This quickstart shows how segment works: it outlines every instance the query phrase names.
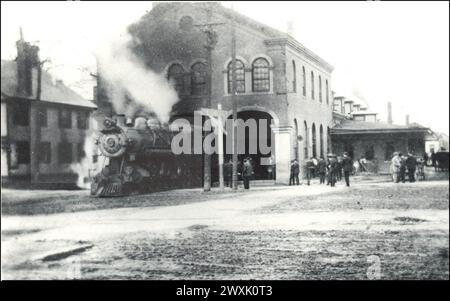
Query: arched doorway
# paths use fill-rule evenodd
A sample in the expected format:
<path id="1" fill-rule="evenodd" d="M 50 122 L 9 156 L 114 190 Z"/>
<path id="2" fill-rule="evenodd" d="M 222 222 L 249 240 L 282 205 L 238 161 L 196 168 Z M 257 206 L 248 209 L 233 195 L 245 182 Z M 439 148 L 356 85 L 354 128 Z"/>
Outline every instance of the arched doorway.
<path id="1" fill-rule="evenodd" d="M 273 117 L 268 112 L 253 110 L 245 110 L 238 113 L 237 117 L 245 124 L 256 124 L 256 131 L 250 134 L 250 126 L 245 127 L 242 133 L 245 134 L 243 141 L 244 145 L 238 144 L 239 153 L 238 154 L 238 160 L 241 164 L 244 158 L 251 158 L 254 174 L 253 180 L 264 180 L 269 179 L 268 166 L 263 163 L 273 155 L 270 150 L 267 154 L 264 149 L 264 146 L 271 148 L 274 142 L 274 134 L 272 133 L 271 126 L 274 122 Z M 233 158 L 232 157 L 231 146 L 226 145 L 232 141 L 232 132 L 227 135 L 224 134 L 224 142 L 223 146 L 224 156 L 224 163 Z M 212 180 L 218 182 L 218 156 L 214 155 L 212 159 L 213 167 Z M 264 136 L 261 130 L 265 132 L 266 141 L 259 141 L 260 137 Z M 232 119 L 231 114 L 227 119 Z M 253 119 L 255 123 L 252 122 Z"/>

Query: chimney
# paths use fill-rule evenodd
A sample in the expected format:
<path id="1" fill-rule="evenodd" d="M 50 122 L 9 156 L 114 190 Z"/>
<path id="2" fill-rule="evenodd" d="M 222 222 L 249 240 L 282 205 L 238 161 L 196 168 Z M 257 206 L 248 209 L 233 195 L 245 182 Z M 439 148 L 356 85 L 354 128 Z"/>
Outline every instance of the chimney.
<path id="1" fill-rule="evenodd" d="M 391 124 L 393 123 L 392 118 L 392 103 L 390 102 L 389 101 L 387 105 L 388 107 L 388 114 L 387 121 L 390 125 Z"/>
<path id="2" fill-rule="evenodd" d="M 410 125 L 409 121 L 409 117 L 408 113 L 405 117 L 405 122 L 406 126 L 409 126 Z"/>
<path id="3" fill-rule="evenodd" d="M 294 36 L 294 21 L 292 20 L 288 20 L 287 23 L 287 34 L 291 36 Z"/>
<path id="4" fill-rule="evenodd" d="M 18 81 L 17 92 L 20 95 L 29 96 L 33 96 L 33 89 L 32 85 L 33 79 L 32 72 L 35 67 L 39 68 L 39 55 L 38 57 L 39 48 L 30 44 L 31 43 L 24 41 L 22 31 L 20 28 L 20 40 L 16 41 L 17 52 L 17 56 L 16 60 L 17 68 Z"/>

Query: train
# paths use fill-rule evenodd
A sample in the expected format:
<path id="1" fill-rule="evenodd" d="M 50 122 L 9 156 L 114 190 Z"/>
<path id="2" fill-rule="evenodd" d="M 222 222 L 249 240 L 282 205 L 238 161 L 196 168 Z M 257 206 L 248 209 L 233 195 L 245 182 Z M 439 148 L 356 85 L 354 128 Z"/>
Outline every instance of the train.
<path id="1" fill-rule="evenodd" d="M 90 179 L 91 185 L 90 194 L 94 197 L 108 197 L 125 196 L 178 188 L 185 188 L 200 187 L 202 183 L 202 155 L 184 154 L 175 155 L 171 150 L 171 140 L 178 132 L 172 130 L 166 125 L 162 125 L 153 119 L 147 119 L 143 117 L 127 118 L 121 115 L 111 117 L 105 118 L 96 138 L 95 142 L 99 156 L 97 164 L 99 164 L 98 172 L 93 174 Z"/>

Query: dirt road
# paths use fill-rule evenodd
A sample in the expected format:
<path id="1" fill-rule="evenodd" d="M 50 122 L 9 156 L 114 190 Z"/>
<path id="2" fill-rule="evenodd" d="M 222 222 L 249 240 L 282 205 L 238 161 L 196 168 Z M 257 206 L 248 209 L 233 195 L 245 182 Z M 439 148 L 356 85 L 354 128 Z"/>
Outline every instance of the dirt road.
<path id="1" fill-rule="evenodd" d="M 448 181 L 408 184 L 378 183 L 367 184 L 361 183 L 349 188 L 339 185 L 335 188 L 320 186 L 279 187 L 273 190 L 266 187 L 249 191 L 203 194 L 196 190 L 176 192 L 179 198 L 185 197 L 191 201 L 167 206 L 163 203 L 165 193 L 170 200 L 175 192 L 168 192 L 145 196 L 145 204 L 151 204 L 152 198 L 159 198 L 158 206 L 147 206 L 38 215 L 2 215 L 2 277 L 8 279 L 262 279 L 448 279 L 448 246 L 449 240 Z"/>

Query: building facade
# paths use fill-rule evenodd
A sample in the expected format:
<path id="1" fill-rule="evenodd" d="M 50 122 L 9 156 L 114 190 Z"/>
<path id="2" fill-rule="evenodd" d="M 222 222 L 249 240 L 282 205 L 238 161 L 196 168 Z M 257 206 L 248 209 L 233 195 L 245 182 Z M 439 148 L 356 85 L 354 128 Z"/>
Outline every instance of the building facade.
<path id="1" fill-rule="evenodd" d="M 377 113 L 369 111 L 366 107 L 362 107 L 355 101 L 347 99 L 342 96 L 334 98 L 334 106 L 335 110 L 333 113 L 334 125 L 331 131 L 332 142 L 334 152 L 340 155 L 344 152 L 348 152 L 353 159 L 361 162 L 363 171 L 375 173 L 389 173 L 391 161 L 394 152 L 400 152 L 404 154 L 410 152 L 417 156 L 422 156 L 425 152 L 425 141 L 431 130 L 416 123 L 409 123 L 409 117 L 407 116 L 405 125 L 393 124 L 390 117 L 388 117 L 388 122 L 382 122 L 377 119 Z M 388 103 L 388 116 L 392 116 L 391 105 Z"/>
<path id="2" fill-rule="evenodd" d="M 128 27 L 134 41 L 133 50 L 152 70 L 166 75 L 178 92 L 180 100 L 172 109 L 172 118 L 192 118 L 194 111 L 209 106 L 208 77 L 208 53 L 205 47 L 208 37 L 217 41 L 211 54 L 211 93 L 210 108 L 216 108 L 220 103 L 230 118 L 232 113 L 231 72 L 232 50 L 232 23 L 235 27 L 236 47 L 236 83 L 238 118 L 245 120 L 266 120 L 269 125 L 267 129 L 267 143 L 274 145 L 274 153 L 262 154 L 259 149 L 257 154 L 246 153 L 241 156 L 251 156 L 255 165 L 256 179 L 265 179 L 267 175 L 266 166 L 260 164 L 261 158 L 274 156 L 276 167 L 276 183 L 288 184 L 291 160 L 298 158 L 303 165 L 306 158 L 324 156 L 331 149 L 330 130 L 332 123 L 332 111 L 331 78 L 332 66 L 287 34 L 269 27 L 231 10 L 217 3 L 159 3 L 136 23 Z M 246 150 L 251 145 L 259 143 L 258 137 L 249 137 L 246 142 Z M 210 36 L 201 31 L 210 23 L 216 35 Z M 102 93 L 100 71 L 99 98 Z"/>
<path id="3" fill-rule="evenodd" d="M 49 74 L 41 70 L 38 54 L 38 48 L 21 39 L 17 42 L 18 54 L 16 61 L 1 61 L 1 170 L 2 184 L 38 184 L 50 187 L 59 184 L 76 184 L 78 176 L 71 167 L 73 163 L 80 162 L 85 155 L 84 149 L 85 140 L 91 129 L 90 114 L 95 108 L 94 104 L 84 99 L 64 85 L 61 81 L 53 82 Z"/>

